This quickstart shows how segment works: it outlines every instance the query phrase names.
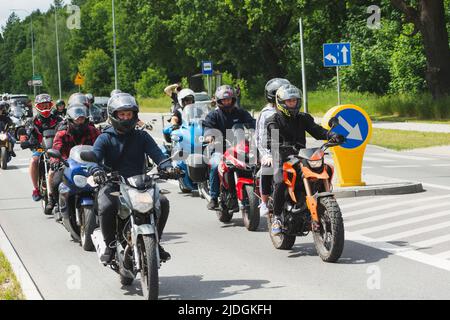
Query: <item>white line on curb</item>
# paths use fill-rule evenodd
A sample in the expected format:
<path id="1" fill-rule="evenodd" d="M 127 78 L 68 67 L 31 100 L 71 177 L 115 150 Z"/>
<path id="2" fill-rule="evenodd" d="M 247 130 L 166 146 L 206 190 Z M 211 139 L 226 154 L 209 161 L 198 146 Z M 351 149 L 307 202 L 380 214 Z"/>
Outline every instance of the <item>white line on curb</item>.
<path id="1" fill-rule="evenodd" d="M 1 249 L 11 265 L 16 277 L 20 284 L 24 295 L 27 300 L 43 300 L 43 298 L 36 286 L 27 270 L 23 264 L 20 258 L 10 242 L 8 238 L 1 225 L 0 226 L 0 249 Z"/>

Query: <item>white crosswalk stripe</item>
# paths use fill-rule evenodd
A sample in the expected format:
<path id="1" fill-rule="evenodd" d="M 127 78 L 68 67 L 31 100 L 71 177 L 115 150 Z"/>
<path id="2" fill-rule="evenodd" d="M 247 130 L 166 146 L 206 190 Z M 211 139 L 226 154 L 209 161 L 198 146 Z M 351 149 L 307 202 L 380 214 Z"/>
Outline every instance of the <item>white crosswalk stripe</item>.
<path id="1" fill-rule="evenodd" d="M 388 222 L 391 218 L 409 214 L 412 213 L 419 212 L 423 210 L 427 211 L 428 210 L 444 206 L 450 206 L 450 202 L 446 201 L 448 202 L 444 202 L 429 204 L 412 208 L 407 208 L 399 211 L 389 212 L 385 214 L 377 215 L 361 219 L 353 220 L 345 223 L 348 227 L 377 221 L 381 220 L 385 220 Z"/>
<path id="2" fill-rule="evenodd" d="M 421 248 L 430 247 L 430 246 L 450 241 L 450 234 L 446 235 L 445 235 L 438 237 L 417 242 L 411 244 L 411 246 Z"/>
<path id="3" fill-rule="evenodd" d="M 436 160 L 438 159 L 424 157 L 409 155 L 404 155 L 392 153 L 371 153 L 371 156 L 375 156 L 391 158 L 400 159 L 410 160 L 423 161 L 429 161 Z"/>
<path id="4" fill-rule="evenodd" d="M 389 165 L 385 166 L 381 166 L 384 168 L 417 168 L 422 166 L 419 165 Z"/>
<path id="5" fill-rule="evenodd" d="M 396 160 L 382 158 L 369 156 L 364 156 L 363 161 L 368 162 L 374 162 L 378 163 L 383 162 L 395 162 Z"/>
<path id="6" fill-rule="evenodd" d="M 386 204 L 381 205 L 353 211 L 348 213 L 344 212 L 344 217 L 346 218 L 368 213 L 385 210 L 386 209 L 392 209 L 390 208 L 406 205 L 419 203 L 424 202 L 430 202 L 445 199 L 450 198 L 450 195 L 439 195 L 441 196 L 426 197 L 428 198 L 422 197 L 412 200 L 409 197 L 406 201 L 393 202 Z M 389 199 L 385 199 L 388 200 L 396 200 L 393 198 Z"/>
<path id="7" fill-rule="evenodd" d="M 395 200 L 401 197 L 402 196 L 389 196 L 387 197 L 371 197 L 367 199 L 363 200 L 355 201 L 351 198 L 353 201 L 350 203 L 339 204 L 340 207 L 342 211 L 345 210 L 356 207 L 361 206 L 366 206 L 373 203 L 379 203 L 377 202 L 383 203 L 384 201 Z M 347 198 L 342 198 L 345 199 Z"/>
<path id="8" fill-rule="evenodd" d="M 390 241 L 409 237 L 414 236 L 432 231 L 434 231 L 445 228 L 450 227 L 450 221 L 429 225 L 423 227 L 410 230 L 382 237 L 383 238 L 377 238 L 377 240 L 384 241 Z M 401 224 L 397 224 L 396 226 L 406 225 L 411 223 L 406 220 Z M 421 218 L 425 218 L 420 221 L 425 221 L 431 218 L 426 216 Z M 388 225 L 387 227 L 378 231 L 384 230 L 395 226 Z M 450 216 L 450 212 L 447 211 L 445 214 Z"/>
<path id="9" fill-rule="evenodd" d="M 445 259 L 450 259 L 450 250 L 448 251 L 442 252 L 438 254 L 435 255 L 435 257 Z"/>

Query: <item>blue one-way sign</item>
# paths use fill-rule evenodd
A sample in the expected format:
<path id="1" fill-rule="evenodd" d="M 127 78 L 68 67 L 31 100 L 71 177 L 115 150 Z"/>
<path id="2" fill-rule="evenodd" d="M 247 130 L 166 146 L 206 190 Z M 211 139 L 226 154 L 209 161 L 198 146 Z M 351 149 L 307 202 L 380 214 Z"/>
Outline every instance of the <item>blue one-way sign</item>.
<path id="1" fill-rule="evenodd" d="M 348 66 L 351 65 L 351 47 L 350 43 L 330 43 L 328 44 L 323 44 L 323 56 L 324 66 L 327 67 Z"/>

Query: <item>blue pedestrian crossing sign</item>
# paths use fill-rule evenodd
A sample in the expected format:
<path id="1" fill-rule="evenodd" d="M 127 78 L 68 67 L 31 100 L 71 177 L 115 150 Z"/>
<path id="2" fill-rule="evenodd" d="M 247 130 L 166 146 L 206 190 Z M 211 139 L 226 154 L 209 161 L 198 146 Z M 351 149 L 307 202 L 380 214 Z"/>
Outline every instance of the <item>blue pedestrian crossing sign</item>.
<path id="1" fill-rule="evenodd" d="M 365 143 L 369 135 L 369 124 L 366 116 L 362 114 L 359 110 L 351 108 L 347 108 L 340 111 L 335 115 L 339 121 L 339 126 L 335 127 L 333 131 L 342 135 L 347 138 L 346 139 L 345 143 L 341 145 L 342 148 L 353 149 L 358 147 Z"/>
<path id="2" fill-rule="evenodd" d="M 213 65 L 212 61 L 202 61 L 202 74 L 205 75 L 212 75 L 213 73 Z"/>
<path id="3" fill-rule="evenodd" d="M 323 44 L 323 58 L 324 66 L 326 67 L 351 66 L 351 43 L 329 43 L 327 44 Z"/>

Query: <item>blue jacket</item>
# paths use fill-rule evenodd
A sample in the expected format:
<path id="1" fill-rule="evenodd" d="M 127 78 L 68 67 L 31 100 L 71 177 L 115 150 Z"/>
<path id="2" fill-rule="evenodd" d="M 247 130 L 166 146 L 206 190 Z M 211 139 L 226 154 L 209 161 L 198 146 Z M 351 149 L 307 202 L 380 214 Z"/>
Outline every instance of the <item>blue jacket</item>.
<path id="1" fill-rule="evenodd" d="M 150 158 L 157 164 L 168 158 L 162 152 L 154 140 L 146 131 L 134 130 L 126 134 L 118 134 L 114 128 L 110 127 L 103 132 L 96 140 L 93 147 L 99 164 L 103 164 L 114 171 L 118 171 L 120 175 L 126 178 L 137 175 L 143 174 L 146 162 L 146 155 L 150 156 Z M 160 167 L 165 168 L 171 166 L 171 162 L 169 160 Z M 99 166 L 90 167 L 91 172 L 94 172 Z"/>

